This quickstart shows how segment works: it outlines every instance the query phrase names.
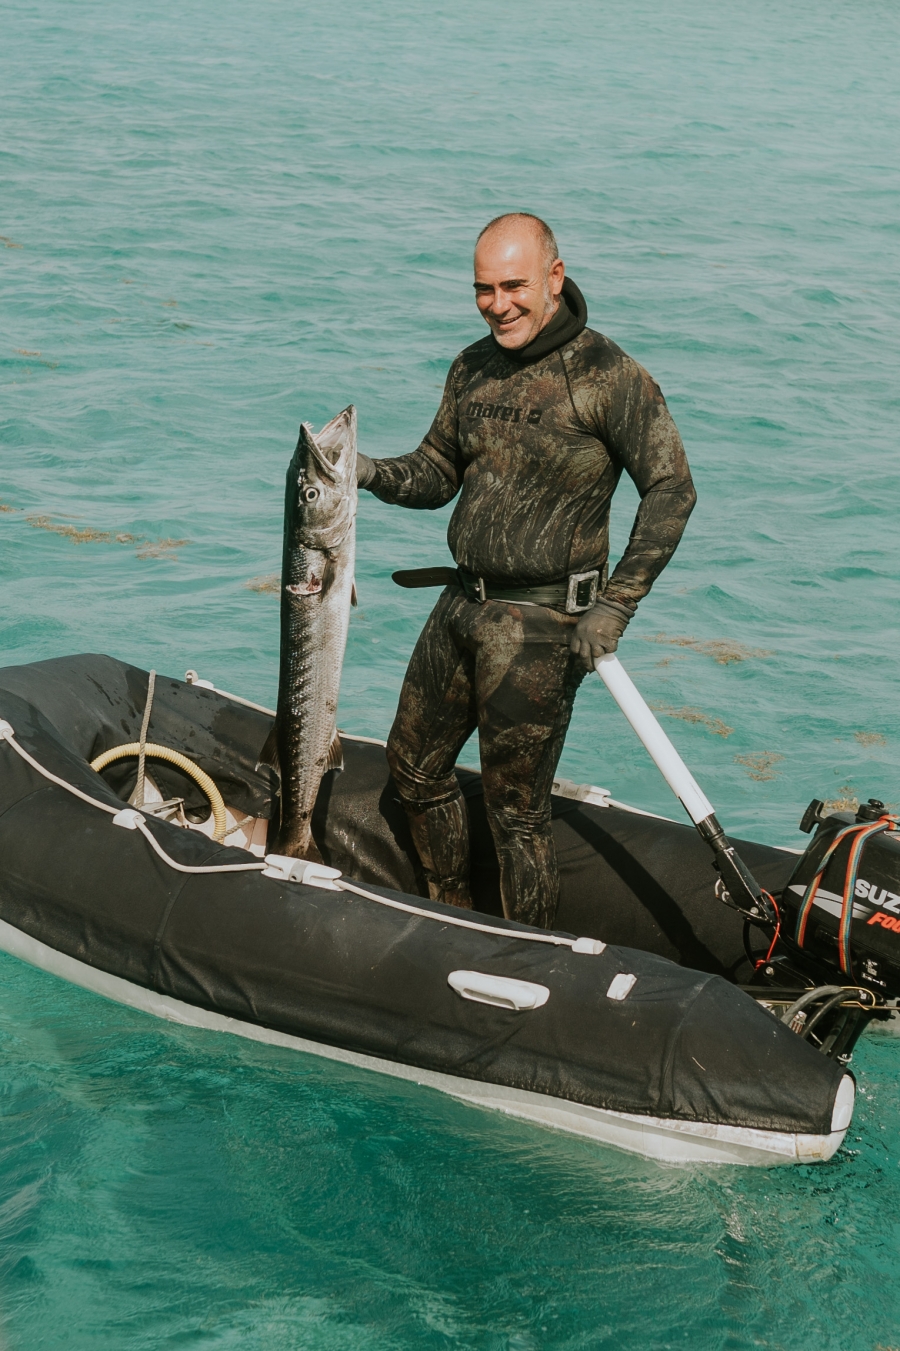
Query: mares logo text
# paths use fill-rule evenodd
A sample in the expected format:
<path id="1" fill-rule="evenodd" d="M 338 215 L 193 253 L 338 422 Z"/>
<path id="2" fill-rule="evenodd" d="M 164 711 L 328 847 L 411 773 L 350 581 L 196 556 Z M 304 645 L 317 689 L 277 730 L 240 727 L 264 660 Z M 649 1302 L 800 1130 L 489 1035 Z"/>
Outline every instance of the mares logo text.
<path id="1" fill-rule="evenodd" d="M 478 402 L 471 402 L 465 412 L 463 416 L 495 419 L 517 423 L 535 424 L 540 421 L 542 409 L 525 409 L 497 404 Z"/>

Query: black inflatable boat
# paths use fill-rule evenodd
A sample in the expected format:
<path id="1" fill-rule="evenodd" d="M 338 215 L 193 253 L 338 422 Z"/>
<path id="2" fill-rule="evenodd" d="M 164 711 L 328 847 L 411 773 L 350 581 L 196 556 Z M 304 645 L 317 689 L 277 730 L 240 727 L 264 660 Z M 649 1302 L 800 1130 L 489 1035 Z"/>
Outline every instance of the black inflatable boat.
<path id="1" fill-rule="evenodd" d="M 157 677 L 145 740 L 148 754 L 140 810 L 128 805 L 136 784 L 149 674 L 104 656 L 85 655 L 0 670 L 0 948 L 65 979 L 158 1016 L 325 1056 L 428 1085 L 469 1101 L 665 1160 L 770 1164 L 826 1160 L 838 1149 L 852 1116 L 854 1083 L 841 1061 L 823 1054 L 739 985 L 751 976 L 741 915 L 711 901 L 710 856 L 693 829 L 613 803 L 602 790 L 556 782 L 554 828 L 563 885 L 556 930 L 548 933 L 502 919 L 496 864 L 476 773 L 459 770 L 471 820 L 475 913 L 429 903 L 379 742 L 345 736 L 345 769 L 324 778 L 313 826 L 326 868 L 265 855 L 266 825 L 275 808 L 278 779 L 257 760 L 273 723 L 267 712 L 200 683 Z M 739 841 L 740 853 L 764 887 L 780 895 L 797 867 L 797 857 L 785 851 Z"/>

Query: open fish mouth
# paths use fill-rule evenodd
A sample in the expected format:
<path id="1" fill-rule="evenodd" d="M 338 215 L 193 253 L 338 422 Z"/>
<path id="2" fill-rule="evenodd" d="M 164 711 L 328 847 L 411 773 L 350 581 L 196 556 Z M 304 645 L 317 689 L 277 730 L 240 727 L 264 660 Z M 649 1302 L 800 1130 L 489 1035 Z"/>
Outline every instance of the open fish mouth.
<path id="1" fill-rule="evenodd" d="M 357 448 L 356 436 L 357 420 L 355 408 L 351 405 L 333 419 L 317 434 L 308 423 L 302 423 L 296 450 L 289 469 L 288 486 L 290 521 L 288 528 L 294 532 L 294 543 L 319 552 L 337 551 L 352 528 L 357 508 L 356 474 Z"/>
<path id="2" fill-rule="evenodd" d="M 319 471 L 327 478 L 333 481 L 347 477 L 350 469 L 355 467 L 348 462 L 355 457 L 356 429 L 356 411 L 354 406 L 350 405 L 323 427 L 320 432 L 314 433 L 310 423 L 301 424 L 301 436 Z"/>

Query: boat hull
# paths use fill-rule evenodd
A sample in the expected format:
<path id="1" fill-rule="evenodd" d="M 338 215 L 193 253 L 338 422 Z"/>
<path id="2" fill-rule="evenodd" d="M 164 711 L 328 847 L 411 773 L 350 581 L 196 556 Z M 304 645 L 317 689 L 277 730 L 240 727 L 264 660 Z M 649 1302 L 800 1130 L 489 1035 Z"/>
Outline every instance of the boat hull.
<path id="1" fill-rule="evenodd" d="M 846 1126 L 826 1134 L 770 1131 L 738 1126 L 674 1120 L 596 1108 L 540 1094 L 423 1069 L 308 1040 L 228 1016 L 157 993 L 75 960 L 0 920 L 0 950 L 68 982 L 123 1005 L 176 1024 L 239 1036 L 253 1042 L 317 1056 L 433 1089 L 473 1105 L 592 1140 L 669 1164 L 723 1164 L 771 1166 L 828 1161 L 838 1149 L 846 1133 Z M 846 1089 L 839 1094 L 838 1121 L 851 1120 L 854 1097 L 852 1079 L 845 1075 Z"/>

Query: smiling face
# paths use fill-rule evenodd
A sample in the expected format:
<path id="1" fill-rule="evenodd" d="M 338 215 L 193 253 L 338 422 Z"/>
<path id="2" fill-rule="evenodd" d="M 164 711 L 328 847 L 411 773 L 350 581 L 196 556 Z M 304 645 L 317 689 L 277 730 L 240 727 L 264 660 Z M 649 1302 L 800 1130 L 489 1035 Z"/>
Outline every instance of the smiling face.
<path id="1" fill-rule="evenodd" d="M 477 305 L 498 343 L 509 350 L 521 349 L 534 339 L 557 311 L 565 274 L 562 259 L 549 260 L 544 240 L 528 218 L 511 218 L 488 230 L 477 242 L 474 261 L 474 286 Z"/>

